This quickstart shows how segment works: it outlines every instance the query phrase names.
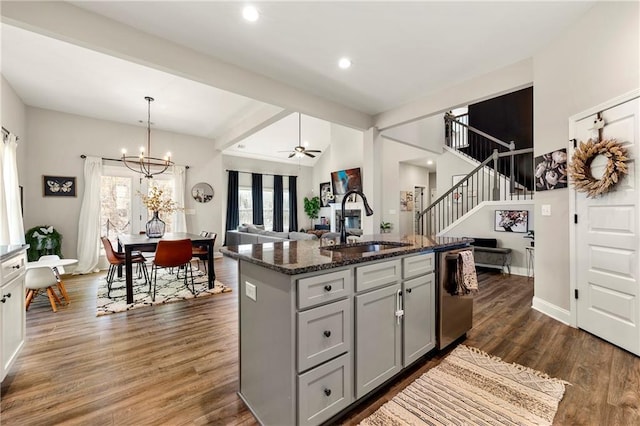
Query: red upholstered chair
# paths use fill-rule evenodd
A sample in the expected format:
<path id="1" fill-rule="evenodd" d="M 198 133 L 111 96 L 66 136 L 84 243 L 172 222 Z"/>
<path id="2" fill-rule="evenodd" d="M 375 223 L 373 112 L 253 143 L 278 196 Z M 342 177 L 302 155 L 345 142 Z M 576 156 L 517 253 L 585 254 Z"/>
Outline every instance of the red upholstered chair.
<path id="1" fill-rule="evenodd" d="M 106 257 L 110 265 L 106 278 L 108 290 L 107 296 L 110 298 L 110 292 L 112 288 L 112 284 L 117 267 L 120 266 L 125 265 L 126 261 L 125 253 L 118 252 L 114 251 L 111 241 L 106 237 L 101 237 L 105 252 Z M 151 285 L 146 266 L 146 258 L 139 253 L 132 253 L 132 263 L 138 265 L 144 275 L 145 280 L 149 285 L 149 293 L 151 290 Z"/>
<path id="2" fill-rule="evenodd" d="M 198 260 L 198 268 L 199 270 L 200 261 L 202 261 L 204 265 L 204 272 L 207 273 L 207 265 L 209 253 L 208 254 L 208 249 L 206 245 L 197 245 L 197 243 L 192 249 L 192 257 Z M 214 246 L 217 237 L 217 233 L 213 232 L 202 231 L 200 234 L 201 237 L 207 237 L 213 239 L 213 244 Z M 213 274 L 215 280 L 215 271 Z"/>
<path id="3" fill-rule="evenodd" d="M 187 271 L 189 271 L 191 278 L 191 283 L 192 287 L 190 290 L 195 296 L 195 290 L 193 272 L 191 267 L 192 251 L 192 243 L 190 239 L 183 239 L 181 240 L 160 240 L 158 243 L 152 269 L 151 275 L 153 279 L 153 289 L 152 300 L 155 301 L 156 290 L 157 272 L 158 268 L 167 268 L 180 267 L 184 266 L 185 269 L 184 280 L 185 287 L 189 288 L 187 280 Z"/>

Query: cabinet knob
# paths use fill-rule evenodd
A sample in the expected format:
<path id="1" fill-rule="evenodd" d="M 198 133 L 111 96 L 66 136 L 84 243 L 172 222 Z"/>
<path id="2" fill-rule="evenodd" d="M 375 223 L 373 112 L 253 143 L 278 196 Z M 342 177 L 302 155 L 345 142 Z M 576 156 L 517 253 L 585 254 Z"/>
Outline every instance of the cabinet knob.
<path id="1" fill-rule="evenodd" d="M 12 297 L 11 296 L 11 293 L 9 293 L 5 296 L 8 298 Z"/>
<path id="2" fill-rule="evenodd" d="M 325 285 L 324 288 L 324 290 L 328 292 L 332 290 L 332 286 L 330 285 Z"/>
<path id="3" fill-rule="evenodd" d="M 411 293 L 413 291 L 411 290 L 413 289 L 410 288 L 406 289 L 407 294 L 408 293 Z"/>
<path id="4" fill-rule="evenodd" d="M 331 336 L 331 331 L 329 330 L 325 330 L 323 334 L 324 334 L 324 336 L 328 338 L 329 337 Z"/>
<path id="5" fill-rule="evenodd" d="M 2 303 L 6 303 L 6 297 L 2 297 L 2 299 L 0 299 L 1 304 Z"/>
<path id="6" fill-rule="evenodd" d="M 332 392 L 331 389 L 326 388 L 325 387 L 324 392 L 326 396 L 330 396 Z"/>

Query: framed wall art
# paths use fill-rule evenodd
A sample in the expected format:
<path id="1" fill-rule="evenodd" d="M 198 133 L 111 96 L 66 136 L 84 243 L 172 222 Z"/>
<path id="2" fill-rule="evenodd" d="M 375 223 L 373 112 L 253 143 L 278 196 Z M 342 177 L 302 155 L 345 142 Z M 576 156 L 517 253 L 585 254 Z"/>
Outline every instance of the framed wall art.
<path id="1" fill-rule="evenodd" d="M 211 185 L 205 182 L 201 182 L 194 185 L 192 189 L 192 196 L 194 200 L 200 203 L 206 203 L 212 200 L 214 196 L 214 191 Z"/>
<path id="2" fill-rule="evenodd" d="M 331 190 L 331 182 L 327 182 L 323 183 L 320 183 L 320 192 L 321 207 L 328 207 L 330 203 L 333 199 L 333 196 Z"/>
<path id="3" fill-rule="evenodd" d="M 534 172 L 535 178 L 535 190 L 540 191 L 558 189 L 567 187 L 567 155 L 566 148 L 562 148 L 535 158 L 534 162 L 535 166 Z"/>
<path id="4" fill-rule="evenodd" d="M 45 175 L 43 177 L 43 195 L 46 196 L 75 197 L 76 197 L 76 177 L 51 176 Z"/>
<path id="5" fill-rule="evenodd" d="M 528 230 L 528 210 L 496 210 L 495 214 L 494 231 L 507 232 L 526 233 Z"/>

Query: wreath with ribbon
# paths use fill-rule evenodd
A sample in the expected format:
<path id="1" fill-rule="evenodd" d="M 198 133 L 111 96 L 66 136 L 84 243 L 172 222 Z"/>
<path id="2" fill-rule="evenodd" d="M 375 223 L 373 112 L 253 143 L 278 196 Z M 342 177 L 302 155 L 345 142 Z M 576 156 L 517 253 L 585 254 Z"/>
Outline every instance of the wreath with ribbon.
<path id="1" fill-rule="evenodd" d="M 628 168 L 625 162 L 628 160 L 626 149 L 618 142 L 614 139 L 603 140 L 598 142 L 590 139 L 586 143 L 580 142 L 579 146 L 573 155 L 572 162 L 569 166 L 569 175 L 573 182 L 575 189 L 580 192 L 586 192 L 588 198 L 593 198 L 608 192 L 618 183 L 622 176 L 628 174 Z M 607 158 L 607 163 L 603 175 L 600 179 L 596 179 L 591 172 L 591 164 L 598 155 L 602 155 Z"/>

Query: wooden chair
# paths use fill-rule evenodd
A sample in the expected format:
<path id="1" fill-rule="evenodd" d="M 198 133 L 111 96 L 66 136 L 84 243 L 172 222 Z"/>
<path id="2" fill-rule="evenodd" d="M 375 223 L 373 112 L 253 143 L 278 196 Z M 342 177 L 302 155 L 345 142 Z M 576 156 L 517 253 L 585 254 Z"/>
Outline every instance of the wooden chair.
<path id="1" fill-rule="evenodd" d="M 185 267 L 184 282 L 185 286 L 189 289 L 187 278 L 187 269 L 191 277 L 191 283 L 192 287 L 190 290 L 195 296 L 195 288 L 192 267 L 191 269 L 192 249 L 192 243 L 190 239 L 183 239 L 181 240 L 160 240 L 157 246 L 156 255 L 153 261 L 152 271 L 151 275 L 153 279 L 153 288 L 152 301 L 155 301 L 157 274 L 157 270 L 161 268 Z"/>
<path id="2" fill-rule="evenodd" d="M 111 241 L 106 237 L 101 237 L 105 252 L 106 257 L 110 265 L 106 278 L 108 289 L 108 293 L 107 295 L 110 299 L 110 292 L 112 288 L 113 279 L 118 266 L 123 266 L 126 262 L 126 257 L 125 253 L 118 252 L 114 251 Z M 149 285 L 149 292 L 151 292 L 151 281 L 150 281 L 146 266 L 146 261 L 145 257 L 138 253 L 132 254 L 132 263 L 137 264 L 144 276 L 145 280 Z"/>
<path id="3" fill-rule="evenodd" d="M 61 279 L 61 275 L 65 273 L 64 266 L 55 266 L 51 268 L 56 278 L 57 282 L 57 287 L 65 301 L 68 305 L 71 302 L 66 291 L 63 280 Z M 60 257 L 57 255 L 44 255 L 39 258 L 39 260 L 60 260 Z"/>
<path id="4" fill-rule="evenodd" d="M 28 310 L 31 302 L 36 295 L 42 290 L 46 290 L 53 312 L 57 312 L 56 302 L 61 304 L 60 300 L 53 290 L 53 286 L 57 286 L 58 282 L 54 273 L 51 268 L 47 266 L 31 268 L 26 270 L 25 280 L 26 296 L 26 310 Z"/>

